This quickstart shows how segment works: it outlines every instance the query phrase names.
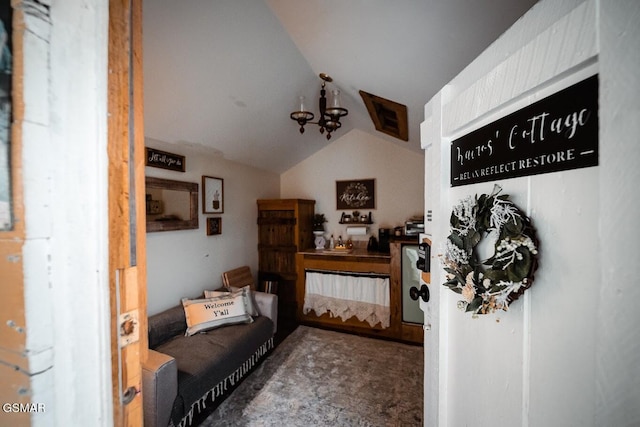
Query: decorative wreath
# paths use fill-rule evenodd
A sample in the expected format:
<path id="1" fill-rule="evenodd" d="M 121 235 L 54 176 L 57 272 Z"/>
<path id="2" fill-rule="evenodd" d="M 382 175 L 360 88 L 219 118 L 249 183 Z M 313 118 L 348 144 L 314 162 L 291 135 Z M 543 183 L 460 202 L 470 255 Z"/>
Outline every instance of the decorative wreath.
<path id="1" fill-rule="evenodd" d="M 521 295 L 532 285 L 535 271 L 537 267 L 538 243 L 535 230 L 529 218 L 510 200 L 508 195 L 497 195 L 503 190 L 496 184 L 492 193 L 473 197 L 469 196 L 454 206 L 450 220 L 451 232 L 447 240 L 443 258 L 444 269 L 447 273 L 447 281 L 444 285 L 464 298 L 458 302 L 458 308 L 466 312 L 472 312 L 474 317 L 479 314 L 486 314 L 501 310 L 507 311 L 509 304 Z M 494 255 L 485 261 L 479 261 L 476 247 L 486 235 L 493 235 L 496 239 Z"/>

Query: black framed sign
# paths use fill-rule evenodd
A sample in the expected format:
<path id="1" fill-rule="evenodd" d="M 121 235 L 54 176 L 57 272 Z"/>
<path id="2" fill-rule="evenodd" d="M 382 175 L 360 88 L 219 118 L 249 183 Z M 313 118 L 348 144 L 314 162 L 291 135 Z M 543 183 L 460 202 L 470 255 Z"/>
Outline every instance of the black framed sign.
<path id="1" fill-rule="evenodd" d="M 375 209 L 375 179 L 363 179 L 357 180 L 336 181 L 336 205 L 338 210 L 357 209 Z"/>
<path id="2" fill-rule="evenodd" d="M 496 180 L 589 167 L 598 165 L 598 76 L 595 75 L 451 142 L 451 187 Z"/>
<path id="3" fill-rule="evenodd" d="M 185 156 L 180 155 L 167 152 L 147 147 L 145 147 L 146 165 L 175 171 L 185 172 Z"/>

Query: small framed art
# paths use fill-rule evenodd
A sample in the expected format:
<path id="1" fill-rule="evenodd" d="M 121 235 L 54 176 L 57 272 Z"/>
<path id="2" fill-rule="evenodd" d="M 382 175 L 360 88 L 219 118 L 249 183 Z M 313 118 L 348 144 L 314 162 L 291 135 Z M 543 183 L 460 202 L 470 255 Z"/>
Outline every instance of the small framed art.
<path id="1" fill-rule="evenodd" d="M 202 176 L 202 185 L 203 189 L 202 198 L 202 206 L 204 214 L 219 214 L 224 212 L 224 183 L 222 178 L 206 176 Z"/>
<path id="2" fill-rule="evenodd" d="M 209 217 L 211 218 L 207 218 L 207 228 L 206 226 L 207 234 L 208 236 L 221 234 L 221 218 L 219 217 Z"/>

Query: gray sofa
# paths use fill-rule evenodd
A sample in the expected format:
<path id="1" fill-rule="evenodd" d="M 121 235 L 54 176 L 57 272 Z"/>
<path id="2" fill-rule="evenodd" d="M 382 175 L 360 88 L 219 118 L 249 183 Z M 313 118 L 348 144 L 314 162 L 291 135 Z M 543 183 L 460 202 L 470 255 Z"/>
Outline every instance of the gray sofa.
<path id="1" fill-rule="evenodd" d="M 142 366 L 144 423 L 146 427 L 164 427 L 170 425 L 183 427 L 191 424 L 194 414 L 233 386 L 273 347 L 273 337 L 277 328 L 277 296 L 260 292 L 252 292 L 259 314 L 252 323 L 223 326 L 209 331 L 191 336 L 184 336 L 187 328 L 184 310 L 181 305 L 149 317 L 148 321 L 149 341 L 149 358 Z"/>

